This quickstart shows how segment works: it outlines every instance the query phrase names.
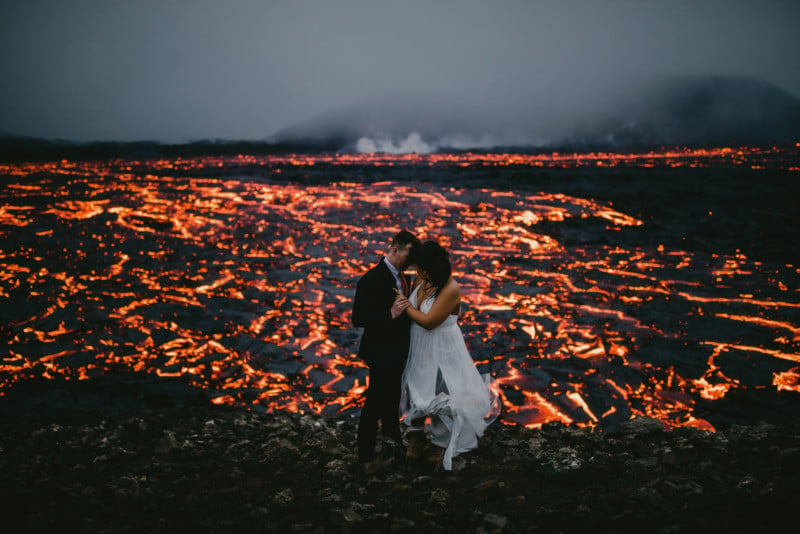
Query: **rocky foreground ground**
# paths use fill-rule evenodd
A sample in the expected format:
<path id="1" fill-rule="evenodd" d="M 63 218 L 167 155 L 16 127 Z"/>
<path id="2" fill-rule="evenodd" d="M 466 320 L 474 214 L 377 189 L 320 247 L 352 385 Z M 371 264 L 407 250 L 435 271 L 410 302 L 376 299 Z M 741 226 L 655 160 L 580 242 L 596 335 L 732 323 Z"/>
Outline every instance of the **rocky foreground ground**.
<path id="1" fill-rule="evenodd" d="M 549 424 L 538 430 L 500 424 L 489 427 L 477 450 L 457 458 L 452 472 L 438 472 L 433 461 L 407 462 L 400 448 L 382 442 L 383 468 L 368 477 L 358 471 L 354 448 L 357 419 L 332 420 L 297 414 L 260 414 L 228 408 L 199 405 L 110 412 L 45 410 L 39 413 L 4 414 L 0 422 L 0 495 L 4 523 L 18 525 L 12 531 L 103 532 L 533 532 L 765 532 L 795 519 L 800 490 L 800 424 L 732 426 L 713 433 L 684 428 L 666 431 L 657 420 L 636 418 L 610 433 Z"/>

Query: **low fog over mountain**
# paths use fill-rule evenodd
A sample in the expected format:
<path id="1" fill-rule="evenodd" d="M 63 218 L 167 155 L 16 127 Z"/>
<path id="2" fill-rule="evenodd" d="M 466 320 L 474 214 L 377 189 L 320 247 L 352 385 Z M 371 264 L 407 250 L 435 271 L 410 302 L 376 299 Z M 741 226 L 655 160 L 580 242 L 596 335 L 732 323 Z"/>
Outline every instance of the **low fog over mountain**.
<path id="1" fill-rule="evenodd" d="M 572 94 L 567 90 L 557 102 L 542 101 L 533 96 L 516 102 L 467 100 L 438 101 L 406 95 L 393 95 L 378 97 L 318 116 L 277 132 L 272 140 L 277 142 L 308 143 L 351 151 L 418 152 L 454 149 L 487 149 L 499 147 L 537 148 L 612 148 L 661 145 L 742 144 L 786 143 L 800 141 L 800 99 L 766 82 L 744 78 L 710 76 L 699 77 L 662 78 L 615 89 L 609 87 L 573 88 Z"/>

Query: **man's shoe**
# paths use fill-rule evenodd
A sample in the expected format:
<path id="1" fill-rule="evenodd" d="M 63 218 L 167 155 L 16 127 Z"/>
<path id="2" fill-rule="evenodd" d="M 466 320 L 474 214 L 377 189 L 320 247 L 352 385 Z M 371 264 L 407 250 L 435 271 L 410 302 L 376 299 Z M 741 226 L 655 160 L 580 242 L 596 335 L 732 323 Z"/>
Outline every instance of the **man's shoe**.
<path id="1" fill-rule="evenodd" d="M 360 466 L 362 474 L 369 476 L 373 474 L 379 470 L 382 466 L 381 460 L 376 459 L 371 461 L 365 462 L 361 462 Z"/>
<path id="2" fill-rule="evenodd" d="M 404 457 L 406 449 L 405 445 L 402 442 L 402 440 L 393 440 L 387 439 L 383 441 L 380 456 L 385 459 L 392 460 L 398 460 Z"/>

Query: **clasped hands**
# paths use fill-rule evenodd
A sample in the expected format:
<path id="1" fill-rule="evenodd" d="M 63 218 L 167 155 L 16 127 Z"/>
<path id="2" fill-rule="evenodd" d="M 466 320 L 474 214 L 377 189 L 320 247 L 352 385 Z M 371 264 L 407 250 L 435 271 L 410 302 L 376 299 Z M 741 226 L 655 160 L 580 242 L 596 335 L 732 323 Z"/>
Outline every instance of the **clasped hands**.
<path id="1" fill-rule="evenodd" d="M 399 317 L 410 305 L 410 303 L 405 295 L 397 289 L 395 288 L 396 297 L 391 310 L 391 315 L 393 319 Z"/>

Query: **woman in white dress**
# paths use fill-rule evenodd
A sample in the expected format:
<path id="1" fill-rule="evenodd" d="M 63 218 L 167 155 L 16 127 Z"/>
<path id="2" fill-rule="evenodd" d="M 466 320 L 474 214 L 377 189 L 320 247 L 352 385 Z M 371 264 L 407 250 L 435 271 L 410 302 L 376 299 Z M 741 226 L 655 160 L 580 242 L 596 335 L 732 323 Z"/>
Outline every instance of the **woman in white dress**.
<path id="1" fill-rule="evenodd" d="M 479 374 L 465 344 L 457 319 L 460 311 L 461 295 L 458 284 L 451 276 L 451 267 L 447 251 L 434 241 L 426 241 L 414 253 L 418 275 L 405 312 L 412 318 L 409 356 L 402 378 L 401 412 L 403 422 L 410 427 L 408 457 L 417 457 L 424 442 L 423 429 L 429 434 L 431 442 L 443 449 L 442 466 L 445 470 L 452 470 L 452 457 L 475 448 L 486 427 L 495 420 L 500 411 L 500 403 L 496 393 L 490 388 L 491 376 Z"/>

